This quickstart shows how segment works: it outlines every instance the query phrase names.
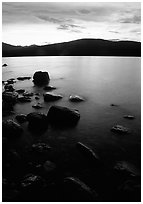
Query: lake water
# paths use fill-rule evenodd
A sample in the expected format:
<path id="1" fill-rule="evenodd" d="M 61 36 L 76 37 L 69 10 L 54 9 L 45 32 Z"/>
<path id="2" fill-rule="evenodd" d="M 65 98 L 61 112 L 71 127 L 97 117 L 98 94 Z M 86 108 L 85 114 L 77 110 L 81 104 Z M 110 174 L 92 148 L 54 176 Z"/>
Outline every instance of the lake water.
<path id="1" fill-rule="evenodd" d="M 15 88 L 25 88 L 27 91 L 40 92 L 40 101 L 44 108 L 36 111 L 47 113 L 50 106 L 53 104 L 74 108 L 79 110 L 81 117 L 76 127 L 69 129 L 55 129 L 49 128 L 46 133 L 38 137 L 33 135 L 27 131 L 27 124 L 24 124 L 25 132 L 19 142 L 15 142 L 15 145 L 19 145 L 23 149 L 37 141 L 44 141 L 51 145 L 53 148 L 54 153 L 53 160 L 59 163 L 64 160 L 65 163 L 70 157 L 71 161 L 77 160 L 78 164 L 78 154 L 76 148 L 76 144 L 78 141 L 82 142 L 97 152 L 106 165 L 111 165 L 120 160 L 126 160 L 140 167 L 140 160 L 141 124 L 140 126 L 141 118 L 141 59 L 134 57 L 130 58 L 126 57 L 74 57 L 62 56 L 58 57 L 23 57 L 3 58 L 1 63 L 7 63 L 8 66 L 2 68 L 2 79 L 6 80 L 10 78 L 16 78 L 20 76 L 32 76 L 36 70 L 48 71 L 51 79 L 49 84 L 58 88 L 52 92 L 64 95 L 62 99 L 53 103 L 44 102 L 42 94 L 44 93 L 43 88 L 39 88 L 33 85 L 32 80 L 18 81 L 14 84 Z M 36 110 L 31 107 L 36 101 L 33 96 L 32 103 L 16 104 L 14 108 L 15 112 L 27 114 Z M 130 129 L 130 134 L 122 135 L 111 132 L 111 128 L 116 124 L 122 125 Z M 80 103 L 73 103 L 68 100 L 70 94 L 76 94 L 85 98 L 85 101 Z M 129 120 L 122 117 L 125 115 L 135 115 L 135 120 Z M 117 107 L 113 107 L 109 105 L 113 103 L 120 105 Z M 14 118 L 15 114 L 11 116 L 7 118 Z"/>

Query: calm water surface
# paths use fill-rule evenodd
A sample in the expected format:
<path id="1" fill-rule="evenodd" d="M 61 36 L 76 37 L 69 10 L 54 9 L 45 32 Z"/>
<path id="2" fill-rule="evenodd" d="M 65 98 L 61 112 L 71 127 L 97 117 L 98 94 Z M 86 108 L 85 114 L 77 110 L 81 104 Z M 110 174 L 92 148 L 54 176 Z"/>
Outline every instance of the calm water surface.
<path id="1" fill-rule="evenodd" d="M 14 84 L 15 88 L 24 88 L 28 91 L 38 92 L 41 93 L 39 102 L 41 102 L 44 108 L 36 111 L 47 113 L 50 105 L 54 104 L 68 107 L 78 109 L 81 115 L 80 121 L 75 128 L 62 130 L 49 128 L 46 133 L 38 137 L 31 135 L 27 130 L 27 124 L 22 125 L 24 126 L 26 132 L 21 139 L 19 139 L 18 145 L 23 148 L 34 143 L 33 142 L 42 140 L 48 142 L 53 147 L 55 154 L 55 159 L 59 162 L 68 158 L 75 159 L 77 154 L 75 146 L 78 141 L 83 142 L 97 152 L 107 165 L 119 160 L 127 160 L 139 166 L 140 164 L 140 142 L 141 138 L 140 131 L 140 122 L 141 102 L 140 98 L 141 78 L 141 58 L 99 57 L 64 57 L 32 57 L 10 58 L 3 58 L 1 63 L 7 63 L 8 66 L 2 68 L 3 80 L 6 80 L 10 78 L 16 78 L 20 76 L 32 76 L 36 70 L 48 71 L 51 79 L 49 84 L 58 87 L 53 92 L 64 95 L 63 99 L 53 103 L 47 103 L 43 101 L 43 88 L 39 88 L 33 85 L 32 80 L 18 81 Z M 27 114 L 30 112 L 35 111 L 31 106 L 37 102 L 33 97 L 32 103 L 18 104 L 15 105 L 15 112 Z M 130 128 L 130 134 L 126 135 L 119 135 L 110 131 L 111 127 L 116 124 L 118 124 Z M 72 103 L 67 100 L 70 94 L 76 94 L 85 97 L 85 102 L 77 103 Z M 136 120 L 127 120 L 122 117 L 127 114 L 134 115 Z M 120 105 L 117 107 L 110 106 L 111 102 Z M 14 116 L 9 116 L 9 118 L 14 118 Z"/>

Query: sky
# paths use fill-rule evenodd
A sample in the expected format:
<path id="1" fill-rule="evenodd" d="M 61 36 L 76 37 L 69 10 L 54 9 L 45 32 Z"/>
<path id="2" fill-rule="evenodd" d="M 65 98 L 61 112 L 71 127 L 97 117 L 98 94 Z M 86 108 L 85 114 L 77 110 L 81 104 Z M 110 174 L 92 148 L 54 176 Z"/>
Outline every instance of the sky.
<path id="1" fill-rule="evenodd" d="M 91 3 L 85 2 L 2 2 L 2 41 L 9 44 L 16 45 L 22 45 L 22 46 L 35 44 L 40 45 L 56 43 L 69 41 L 79 39 L 85 38 L 89 38 L 115 40 L 126 40 L 141 41 L 141 3 L 129 2 L 109 2 L 104 3 L 90 2 Z"/>

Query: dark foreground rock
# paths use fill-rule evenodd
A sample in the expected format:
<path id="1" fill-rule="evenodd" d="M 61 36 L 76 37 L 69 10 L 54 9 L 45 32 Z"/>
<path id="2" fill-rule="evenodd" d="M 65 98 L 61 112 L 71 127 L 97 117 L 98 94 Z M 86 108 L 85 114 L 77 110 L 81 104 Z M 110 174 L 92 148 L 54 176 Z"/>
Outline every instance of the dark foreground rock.
<path id="1" fill-rule="evenodd" d="M 132 120 L 136 118 L 135 117 L 131 115 L 124 115 L 123 117 L 127 119 L 128 119 Z"/>
<path id="2" fill-rule="evenodd" d="M 15 119 L 16 117 L 16 119 L 19 123 L 23 123 L 27 121 L 27 116 L 23 114 L 20 114 L 16 115 Z"/>
<path id="3" fill-rule="evenodd" d="M 56 89 L 56 87 L 48 85 L 43 88 L 43 89 L 47 91 L 51 91 L 55 89 Z"/>
<path id="4" fill-rule="evenodd" d="M 129 129 L 120 125 L 115 125 L 115 126 L 111 128 L 111 131 L 119 133 L 129 133 Z"/>
<path id="5" fill-rule="evenodd" d="M 39 85 L 40 86 L 41 85 L 48 84 L 50 80 L 50 78 L 48 72 L 46 72 L 38 71 L 34 73 L 33 77 L 33 81 L 35 85 Z"/>
<path id="6" fill-rule="evenodd" d="M 13 138 L 21 136 L 21 135 L 23 131 L 22 127 L 18 124 L 12 120 L 8 119 L 10 120 L 3 121 L 2 126 L 2 133 L 4 137 L 7 137 L 13 139 Z"/>
<path id="7" fill-rule="evenodd" d="M 22 80 L 20 81 L 26 80 L 30 80 L 32 78 L 30 77 L 18 77 L 17 80 Z"/>
<path id="8" fill-rule="evenodd" d="M 44 99 L 44 101 L 47 102 L 54 101 L 58 100 L 62 98 L 62 95 L 54 94 L 47 92 L 44 94 L 43 93 Z"/>
<path id="9" fill-rule="evenodd" d="M 29 113 L 27 116 L 27 119 L 29 123 L 29 129 L 32 131 L 42 131 L 47 129 L 48 128 L 48 124 L 46 115 L 43 114 L 43 113 L 31 112 L 33 113 Z"/>
<path id="10" fill-rule="evenodd" d="M 96 166 L 99 167 L 101 166 L 101 162 L 100 159 L 96 153 L 95 155 L 95 152 L 91 149 L 82 143 L 80 142 L 78 142 L 77 145 L 78 150 L 80 151 L 85 158 L 89 162 L 94 165 L 98 165 Z"/>
<path id="11" fill-rule="evenodd" d="M 15 104 L 17 102 L 18 94 L 15 92 L 8 92 L 6 91 L 2 93 L 2 97 L 3 101 L 8 103 L 11 104 Z"/>
<path id="12" fill-rule="evenodd" d="M 51 106 L 47 115 L 48 119 L 48 120 L 51 124 L 58 125 L 67 125 L 69 126 L 76 125 L 80 118 L 80 114 L 79 113 L 77 110 L 73 110 L 66 107 L 56 106 Z"/>
<path id="13" fill-rule="evenodd" d="M 82 202 L 95 201 L 93 202 L 97 201 L 98 197 L 97 193 L 94 191 L 88 186 L 83 182 L 77 178 L 73 177 L 68 177 L 64 179 L 64 193 L 67 200 L 65 201 L 76 202 L 80 202 L 78 201 Z"/>
<path id="14" fill-rule="evenodd" d="M 85 100 L 81 97 L 77 95 L 70 95 L 69 98 L 70 101 L 73 102 L 80 102 Z"/>

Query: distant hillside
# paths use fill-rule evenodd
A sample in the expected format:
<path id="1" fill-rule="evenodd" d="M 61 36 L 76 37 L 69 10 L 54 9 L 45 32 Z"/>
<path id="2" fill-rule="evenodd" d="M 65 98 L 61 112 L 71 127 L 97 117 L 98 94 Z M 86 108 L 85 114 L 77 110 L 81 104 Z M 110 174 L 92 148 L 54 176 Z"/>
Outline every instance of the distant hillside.
<path id="1" fill-rule="evenodd" d="M 98 39 L 80 39 L 82 40 L 77 40 L 68 42 L 53 44 L 41 46 L 34 45 L 30 46 L 23 46 L 25 47 L 19 46 L 15 46 L 4 43 L 2 43 L 2 56 L 5 57 L 10 57 L 31 56 L 136 56 L 140 57 L 141 55 L 141 44 L 140 42 L 128 41 L 113 41 Z"/>

